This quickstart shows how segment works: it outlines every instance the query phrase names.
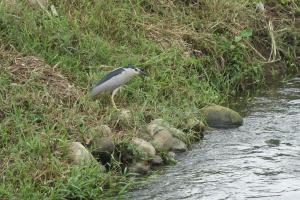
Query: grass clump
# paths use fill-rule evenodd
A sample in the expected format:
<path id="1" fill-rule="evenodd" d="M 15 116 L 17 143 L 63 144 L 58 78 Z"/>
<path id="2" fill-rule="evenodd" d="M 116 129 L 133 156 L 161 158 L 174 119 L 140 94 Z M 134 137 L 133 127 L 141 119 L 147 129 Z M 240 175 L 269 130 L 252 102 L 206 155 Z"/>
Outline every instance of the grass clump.
<path id="1" fill-rule="evenodd" d="M 181 126 L 183 115 L 210 103 L 226 103 L 230 97 L 255 86 L 263 84 L 268 71 L 299 70 L 299 1 L 266 1 L 266 12 L 255 11 L 255 2 L 244 0 L 159 1 L 145 0 L 117 1 L 92 1 L 86 0 L 60 1 L 50 0 L 58 12 L 58 17 L 53 16 L 50 11 L 32 7 L 25 1 L 4 1 L 0 2 L 0 65 L 1 69 L 0 82 L 0 199 L 99 199 L 127 190 L 132 181 L 118 164 L 120 158 L 115 158 L 116 163 L 109 172 L 105 173 L 98 170 L 97 166 L 82 167 L 70 165 L 66 156 L 66 142 L 75 140 L 83 142 L 98 124 L 107 124 L 113 129 L 114 139 L 128 149 L 130 139 L 137 136 L 143 137 L 148 114 L 153 118 L 162 118 L 177 126 Z M 126 107 L 134 113 L 134 121 L 132 126 L 120 128 L 114 119 L 114 112 L 111 108 L 108 97 L 93 101 L 89 96 L 89 90 L 94 82 L 112 68 L 102 67 L 125 65 L 133 63 L 146 69 L 149 78 L 133 80 L 115 99 L 119 107 Z"/>

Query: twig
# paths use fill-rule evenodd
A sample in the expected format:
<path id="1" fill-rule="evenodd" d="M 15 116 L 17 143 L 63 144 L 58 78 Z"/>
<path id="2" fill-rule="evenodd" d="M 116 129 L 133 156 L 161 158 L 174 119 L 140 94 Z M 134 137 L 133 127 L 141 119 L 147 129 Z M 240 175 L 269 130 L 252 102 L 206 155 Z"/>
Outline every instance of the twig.
<path id="1" fill-rule="evenodd" d="M 274 33 L 274 29 L 271 19 L 268 24 L 269 32 L 271 39 L 271 52 L 269 57 L 269 61 L 272 61 L 276 60 L 277 51 L 277 47 L 275 38 Z"/>
<path id="2" fill-rule="evenodd" d="M 134 12 L 135 16 L 137 16 L 137 13 L 132 2 L 130 1 L 132 0 L 129 0 L 130 3 Z"/>
<path id="3" fill-rule="evenodd" d="M 254 52 L 264 60 L 267 60 L 260 52 L 247 41 L 246 42 L 254 51 Z"/>

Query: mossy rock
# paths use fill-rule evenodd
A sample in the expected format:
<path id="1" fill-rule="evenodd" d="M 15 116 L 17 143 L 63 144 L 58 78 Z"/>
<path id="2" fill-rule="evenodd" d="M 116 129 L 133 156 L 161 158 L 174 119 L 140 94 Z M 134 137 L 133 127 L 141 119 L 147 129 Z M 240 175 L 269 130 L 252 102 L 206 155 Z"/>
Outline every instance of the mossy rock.
<path id="1" fill-rule="evenodd" d="M 148 157 L 151 158 L 155 157 L 156 153 L 156 151 L 152 144 L 142 139 L 138 138 L 133 138 L 132 141 L 132 143 L 136 145 L 138 150 L 140 151 Z"/>
<path id="2" fill-rule="evenodd" d="M 146 161 L 139 161 L 141 162 L 134 163 L 130 165 L 128 169 L 130 173 L 133 173 L 137 175 L 146 175 L 150 170 L 150 164 Z"/>
<path id="3" fill-rule="evenodd" d="M 111 155 L 114 151 L 115 150 L 115 146 L 113 141 L 112 138 L 108 137 L 99 137 L 92 140 L 92 155 L 100 162 L 104 165 L 107 165 L 111 160 Z"/>
<path id="4" fill-rule="evenodd" d="M 187 147 L 185 143 L 179 139 L 175 137 L 173 137 L 171 133 L 166 129 L 164 129 L 155 134 L 155 135 L 152 142 L 156 150 L 160 152 L 163 151 L 170 151 L 179 152 L 183 152 L 187 151 Z"/>
<path id="5" fill-rule="evenodd" d="M 185 143 L 189 143 L 189 137 L 187 134 L 180 130 L 172 126 L 168 123 L 162 119 L 156 119 L 151 122 L 151 123 L 148 127 L 148 132 L 153 136 L 157 133 L 162 130 L 167 130 L 170 134 L 176 138 L 177 138 Z"/>
<path id="6" fill-rule="evenodd" d="M 205 119 L 208 126 L 215 128 L 233 128 L 241 126 L 243 123 L 243 119 L 240 115 L 240 114 L 233 110 L 222 106 L 216 105 L 210 105 L 212 106 L 207 106 L 201 109 L 200 111 L 203 116 Z"/>
<path id="7" fill-rule="evenodd" d="M 68 156 L 71 162 L 76 165 L 89 165 L 96 164 L 97 162 L 88 149 L 87 149 L 79 142 L 70 142 L 68 145 Z M 101 164 L 97 164 L 97 165 L 101 171 L 105 171 L 105 169 L 103 165 Z"/>

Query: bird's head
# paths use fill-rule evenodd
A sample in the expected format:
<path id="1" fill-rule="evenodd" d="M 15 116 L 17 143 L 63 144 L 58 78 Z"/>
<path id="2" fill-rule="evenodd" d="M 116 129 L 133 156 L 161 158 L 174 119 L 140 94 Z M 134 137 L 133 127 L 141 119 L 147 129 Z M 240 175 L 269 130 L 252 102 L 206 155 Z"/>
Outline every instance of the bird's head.
<path id="1" fill-rule="evenodd" d="M 136 75 L 146 75 L 146 74 L 143 69 L 136 67 L 132 65 L 129 65 L 126 67 L 126 71 L 127 70 Z"/>

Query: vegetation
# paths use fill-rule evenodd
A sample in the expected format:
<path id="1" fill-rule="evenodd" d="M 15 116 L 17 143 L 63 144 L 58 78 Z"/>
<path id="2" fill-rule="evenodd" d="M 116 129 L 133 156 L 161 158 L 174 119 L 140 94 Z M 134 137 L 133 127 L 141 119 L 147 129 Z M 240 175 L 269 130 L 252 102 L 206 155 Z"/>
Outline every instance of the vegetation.
<path id="1" fill-rule="evenodd" d="M 54 16 L 51 11 L 30 4 L 26 1 L 14 1 L 2 0 L 0 4 L 0 86 L 0 199 L 98 199 L 117 195 L 127 190 L 134 180 L 117 163 L 106 173 L 101 172 L 97 166 L 72 166 L 66 157 L 66 142 L 71 141 L 85 141 L 99 124 L 107 124 L 113 129 L 115 140 L 124 144 L 132 137 L 138 135 L 142 137 L 148 116 L 164 118 L 177 126 L 181 125 L 184 113 L 191 112 L 209 103 L 226 103 L 231 97 L 252 87 L 261 86 L 268 75 L 290 71 L 297 71 L 299 67 L 300 36 L 299 31 L 300 2 L 295 0 L 267 0 L 265 11 L 256 10 L 255 2 L 248 0 L 144 0 L 110 1 L 75 0 L 69 1 L 49 0 L 50 4 L 55 6 L 59 16 Z M 91 99 L 89 95 L 90 88 L 94 82 L 114 67 L 126 65 L 130 63 L 143 67 L 149 75 L 146 79 L 137 78 L 133 81 L 115 97 L 118 106 L 131 110 L 135 113 L 133 124 L 125 129 L 118 127 L 114 118 L 115 111 L 111 107 L 108 96 L 98 100 Z M 119 162 L 117 157 L 114 162 Z"/>

